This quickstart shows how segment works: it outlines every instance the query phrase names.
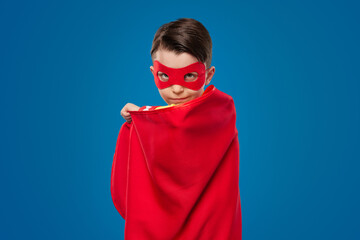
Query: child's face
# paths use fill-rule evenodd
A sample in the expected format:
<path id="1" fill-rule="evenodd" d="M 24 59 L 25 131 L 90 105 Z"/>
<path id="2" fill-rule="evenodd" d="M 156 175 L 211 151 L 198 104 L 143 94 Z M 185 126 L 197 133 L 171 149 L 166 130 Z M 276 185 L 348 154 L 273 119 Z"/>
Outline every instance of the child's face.
<path id="1" fill-rule="evenodd" d="M 214 66 L 206 70 L 205 82 L 203 86 L 198 90 L 193 90 L 180 85 L 175 84 L 163 89 L 158 89 L 161 96 L 167 104 L 177 104 L 184 103 L 201 96 L 204 91 L 204 86 L 209 84 L 213 75 L 214 75 L 215 70 Z M 188 53 L 182 53 L 178 55 L 174 52 L 160 49 L 156 52 L 155 56 L 154 61 L 157 60 L 164 65 L 171 68 L 182 68 L 187 66 L 198 61 L 195 57 Z M 196 79 L 196 72 L 194 72 L 186 75 L 187 81 L 191 81 Z M 160 79 L 166 79 L 168 76 L 159 71 L 158 75 Z M 153 75 L 156 74 L 152 65 L 150 68 Z"/>

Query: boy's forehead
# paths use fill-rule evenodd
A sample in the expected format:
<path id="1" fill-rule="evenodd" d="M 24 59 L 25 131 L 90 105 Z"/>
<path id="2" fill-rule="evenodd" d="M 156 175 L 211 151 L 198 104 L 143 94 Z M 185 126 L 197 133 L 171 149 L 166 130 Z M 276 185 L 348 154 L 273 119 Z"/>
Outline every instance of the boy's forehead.
<path id="1" fill-rule="evenodd" d="M 173 68 L 182 68 L 199 61 L 195 58 L 195 57 L 188 53 L 181 53 L 179 54 L 172 51 L 164 50 L 161 50 L 157 51 L 155 56 L 154 61 L 156 60 L 160 62 L 162 64 L 168 67 Z"/>

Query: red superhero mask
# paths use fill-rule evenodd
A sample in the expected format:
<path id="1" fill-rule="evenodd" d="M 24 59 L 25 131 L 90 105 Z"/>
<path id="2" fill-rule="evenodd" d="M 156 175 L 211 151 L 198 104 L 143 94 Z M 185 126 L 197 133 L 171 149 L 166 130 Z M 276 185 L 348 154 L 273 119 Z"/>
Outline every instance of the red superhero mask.
<path id="1" fill-rule="evenodd" d="M 160 61 L 154 60 L 154 66 L 155 74 L 154 78 L 156 86 L 160 89 L 166 88 L 174 84 L 180 85 L 193 90 L 198 90 L 204 85 L 205 79 L 205 66 L 202 62 L 198 62 L 194 63 L 182 68 L 171 68 L 164 65 L 159 62 Z M 185 75 L 192 72 L 196 72 L 198 74 L 196 80 L 192 81 L 185 81 Z M 158 75 L 158 71 L 164 73 L 169 77 L 165 81 L 160 79 Z"/>

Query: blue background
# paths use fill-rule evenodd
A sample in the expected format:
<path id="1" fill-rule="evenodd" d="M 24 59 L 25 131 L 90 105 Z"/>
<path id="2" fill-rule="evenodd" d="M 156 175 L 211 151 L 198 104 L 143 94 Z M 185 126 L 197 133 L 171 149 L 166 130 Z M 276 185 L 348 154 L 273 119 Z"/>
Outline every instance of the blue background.
<path id="1" fill-rule="evenodd" d="M 243 240 L 285 239 L 360 239 L 359 175 L 360 143 L 359 5 L 354 1 L 218 1 L 135 1 L 4 1 L 0 2 L 1 156 L 0 239 L 123 239 L 124 221 L 113 206 L 110 191 L 111 166 L 118 132 L 124 121 L 118 112 L 128 101 L 137 105 L 165 105 L 156 88 L 149 67 L 151 63 L 150 52 L 153 36 L 162 24 L 184 17 L 195 18 L 204 24 L 213 39 L 213 65 L 216 69 L 212 83 L 220 90 L 232 96 L 236 105 L 240 147 L 240 189 L 243 219 Z"/>

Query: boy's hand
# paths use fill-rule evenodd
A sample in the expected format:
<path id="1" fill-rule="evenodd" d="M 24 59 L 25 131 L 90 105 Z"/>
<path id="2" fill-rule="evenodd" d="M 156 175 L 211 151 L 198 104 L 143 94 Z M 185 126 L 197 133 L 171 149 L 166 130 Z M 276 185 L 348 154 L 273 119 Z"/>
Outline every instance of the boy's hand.
<path id="1" fill-rule="evenodd" d="M 127 111 L 138 111 L 140 107 L 135 105 L 131 103 L 127 103 L 122 109 L 120 112 L 121 116 L 129 123 L 132 121 L 130 113 Z"/>

